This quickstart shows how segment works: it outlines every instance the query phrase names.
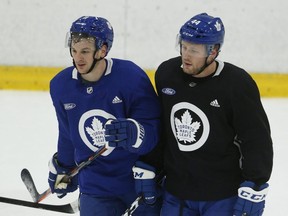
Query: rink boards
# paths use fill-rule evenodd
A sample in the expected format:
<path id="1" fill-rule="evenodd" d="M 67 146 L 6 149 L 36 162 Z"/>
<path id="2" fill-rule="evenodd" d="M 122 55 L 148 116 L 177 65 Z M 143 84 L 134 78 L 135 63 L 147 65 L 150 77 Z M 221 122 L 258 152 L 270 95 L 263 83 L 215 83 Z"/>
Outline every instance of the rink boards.
<path id="1" fill-rule="evenodd" d="M 36 90 L 45 91 L 49 90 L 49 82 L 53 76 L 64 68 L 58 67 L 40 67 L 18 66 L 0 66 L 0 89 L 13 90 Z M 288 73 L 279 73 L 251 72 L 250 74 L 254 79 L 259 87 L 260 93 L 262 97 L 288 97 Z M 154 74 L 155 70 L 151 69 L 144 69 L 154 86 Z"/>

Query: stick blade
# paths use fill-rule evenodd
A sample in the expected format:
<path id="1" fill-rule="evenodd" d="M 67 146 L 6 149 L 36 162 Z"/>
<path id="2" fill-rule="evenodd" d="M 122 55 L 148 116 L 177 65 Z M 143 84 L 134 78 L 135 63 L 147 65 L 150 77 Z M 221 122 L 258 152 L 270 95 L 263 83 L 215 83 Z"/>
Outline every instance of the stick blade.
<path id="1" fill-rule="evenodd" d="M 0 197 L 0 202 L 10 204 L 22 206 L 26 207 L 39 209 L 57 212 L 72 214 L 76 213 L 79 211 L 78 204 L 78 200 L 75 200 L 74 202 L 62 205 L 60 205 L 44 204 L 31 202 L 17 199 L 4 197 Z"/>
<path id="2" fill-rule="evenodd" d="M 38 191 L 37 190 L 32 177 L 28 169 L 24 168 L 21 172 L 21 178 L 26 187 L 30 194 L 34 202 L 38 202 L 40 195 Z"/>

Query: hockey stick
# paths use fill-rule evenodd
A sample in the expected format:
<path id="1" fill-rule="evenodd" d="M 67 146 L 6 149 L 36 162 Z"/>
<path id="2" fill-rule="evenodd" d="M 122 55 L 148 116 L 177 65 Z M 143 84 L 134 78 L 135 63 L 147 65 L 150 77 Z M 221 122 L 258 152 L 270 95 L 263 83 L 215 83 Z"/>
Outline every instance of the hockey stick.
<path id="1" fill-rule="evenodd" d="M 143 196 L 140 196 L 136 198 L 136 199 L 131 205 L 125 212 L 125 213 L 121 215 L 123 216 L 131 216 L 133 212 L 137 209 L 140 203 L 143 199 Z"/>
<path id="2" fill-rule="evenodd" d="M 21 172 L 21 178 L 26 187 L 30 194 L 34 202 L 37 203 L 41 202 L 44 199 L 51 194 L 51 190 L 49 187 L 47 190 L 40 194 L 39 193 L 37 190 L 32 177 L 30 173 L 27 169 L 23 169 Z M 67 175 L 62 178 L 61 182 L 69 182 L 71 178 L 72 178 L 79 173 L 79 171 L 87 166 L 91 163 L 104 152 L 107 150 L 107 147 L 104 145 L 98 149 L 93 155 L 88 158 L 88 160 L 82 162 Z"/>
<path id="3" fill-rule="evenodd" d="M 62 205 L 55 205 L 38 203 L 21 200 L 10 198 L 4 197 L 0 197 L 0 202 L 10 204 L 22 206 L 39 209 L 52 211 L 57 212 L 67 213 L 71 214 L 75 213 L 79 211 L 78 202 L 78 200 L 75 200 L 74 202 Z"/>
<path id="4" fill-rule="evenodd" d="M 133 212 L 138 208 L 141 202 L 143 202 L 143 196 L 141 195 L 142 196 L 138 196 L 135 200 L 125 212 L 120 216 L 132 216 Z M 156 177 L 156 181 L 158 185 L 161 185 L 164 180 L 164 174 L 163 169 Z"/>

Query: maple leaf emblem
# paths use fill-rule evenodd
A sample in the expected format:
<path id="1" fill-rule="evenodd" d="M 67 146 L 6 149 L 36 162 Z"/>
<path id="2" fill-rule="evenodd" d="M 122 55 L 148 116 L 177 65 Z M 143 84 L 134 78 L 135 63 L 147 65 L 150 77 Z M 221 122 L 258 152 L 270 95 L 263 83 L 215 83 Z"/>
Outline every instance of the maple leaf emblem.
<path id="1" fill-rule="evenodd" d="M 102 145 L 106 142 L 105 137 L 105 130 L 101 121 L 95 117 L 94 117 L 92 121 L 91 127 L 85 127 L 87 133 L 89 134 L 93 141 L 93 145 L 97 146 Z"/>
<path id="2" fill-rule="evenodd" d="M 175 116 L 176 135 L 179 141 L 184 141 L 184 143 L 188 142 L 190 143 L 196 141 L 195 137 L 196 132 L 197 132 L 201 125 L 200 122 L 196 121 L 194 122 L 192 121 L 193 119 L 188 111 L 187 109 L 181 117 L 181 120 L 180 120 L 176 117 Z"/>
<path id="3" fill-rule="evenodd" d="M 217 20 L 215 25 L 214 25 L 217 31 L 221 31 L 221 25 Z"/>

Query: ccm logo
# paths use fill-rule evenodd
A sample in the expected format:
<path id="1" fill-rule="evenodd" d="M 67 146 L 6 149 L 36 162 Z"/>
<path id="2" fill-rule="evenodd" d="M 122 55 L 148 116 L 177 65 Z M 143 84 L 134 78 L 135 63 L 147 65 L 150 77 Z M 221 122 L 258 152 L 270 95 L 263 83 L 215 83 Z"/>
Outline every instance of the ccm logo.
<path id="1" fill-rule="evenodd" d="M 247 187 L 240 187 L 238 191 L 238 196 L 244 199 L 248 200 L 252 202 L 256 202 L 256 203 L 264 201 L 266 197 L 268 190 L 268 188 L 266 188 L 260 191 L 255 191 L 251 188 Z"/>

